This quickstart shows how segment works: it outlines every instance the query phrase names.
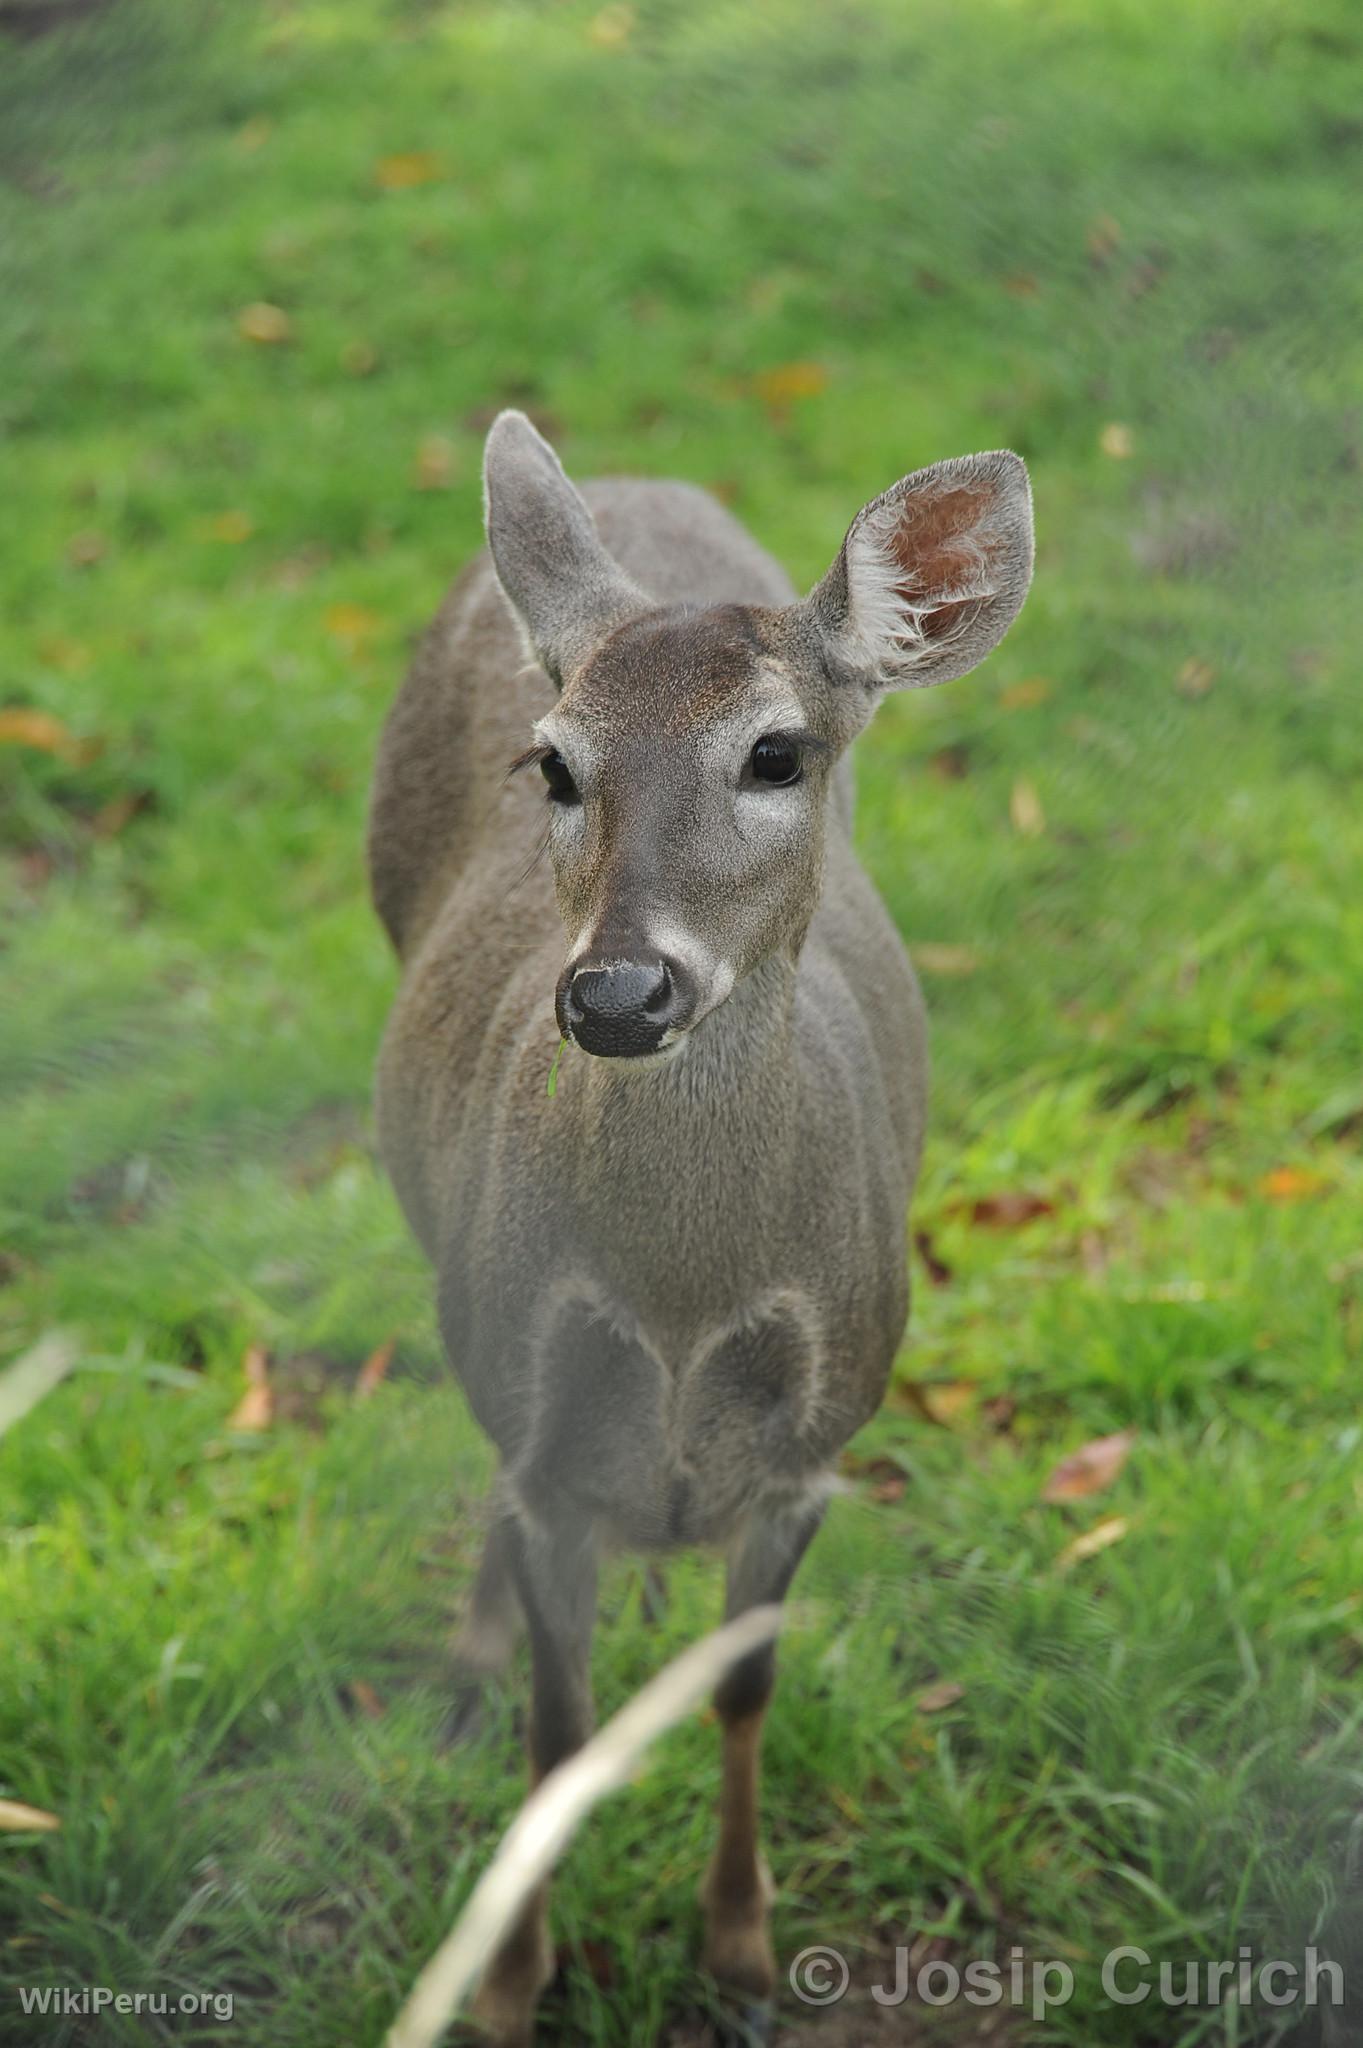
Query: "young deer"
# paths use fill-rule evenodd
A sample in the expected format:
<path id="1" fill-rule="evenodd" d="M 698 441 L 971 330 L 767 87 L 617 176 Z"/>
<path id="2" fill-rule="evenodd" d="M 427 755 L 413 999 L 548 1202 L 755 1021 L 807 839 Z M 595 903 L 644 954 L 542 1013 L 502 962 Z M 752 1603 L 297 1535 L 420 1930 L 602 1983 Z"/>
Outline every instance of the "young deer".
<path id="1" fill-rule="evenodd" d="M 435 1267 L 443 1343 L 502 1462 L 494 1518 L 459 1646 L 466 1674 L 499 1670 L 525 1621 L 533 1659 L 532 1772 L 543 1775 L 580 1745 L 591 1727 L 589 1652 L 600 1547 L 723 1546 L 729 1615 L 782 1597 L 819 1522 L 835 1457 L 879 1403 L 906 1320 L 905 1217 L 923 1136 L 927 1060 L 921 996 L 897 934 L 852 850 L 849 748 L 885 691 L 960 677 L 993 649 L 1021 608 L 1032 568 L 1031 502 L 1024 463 L 1007 451 L 942 462 L 904 478 L 857 515 L 829 572 L 802 602 L 777 564 L 704 492 L 682 484 L 610 480 L 576 490 L 527 418 L 507 411 L 489 432 L 485 470 L 489 550 L 466 568 L 427 634 L 390 716 L 380 749 L 369 838 L 373 897 L 404 967 L 379 1066 L 381 1147 L 408 1220 Z M 757 1828 L 759 1735 L 775 1672 L 770 1649 L 736 1667 L 715 1698 L 724 1749 L 717 1848 L 703 1890 L 706 1965 L 720 1984 L 760 2006 L 775 1986 Z M 488 1971 L 474 2015 L 501 2048 L 528 2041 L 552 1956 L 542 1896 Z M 555 1093 L 546 1085 L 560 1032 L 569 1045 Z"/>

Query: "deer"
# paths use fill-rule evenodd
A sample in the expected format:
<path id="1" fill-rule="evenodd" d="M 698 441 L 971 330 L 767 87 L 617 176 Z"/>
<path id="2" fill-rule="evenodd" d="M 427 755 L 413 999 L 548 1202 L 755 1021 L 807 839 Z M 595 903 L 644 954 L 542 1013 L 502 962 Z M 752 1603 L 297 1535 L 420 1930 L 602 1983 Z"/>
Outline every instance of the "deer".
<path id="1" fill-rule="evenodd" d="M 854 851 L 850 748 L 886 692 L 960 678 L 991 652 L 1020 612 L 1033 570 L 1031 491 L 1024 461 L 1004 450 L 937 462 L 903 477 L 857 512 L 828 571 L 806 597 L 717 499 L 689 483 L 613 477 L 576 486 L 526 415 L 504 410 L 487 433 L 484 462 L 486 548 L 464 568 L 418 647 L 379 741 L 367 839 L 372 897 L 401 969 L 376 1068 L 378 1146 L 403 1211 L 433 1269 L 441 1344 L 499 1461 L 483 1549 L 456 1647 L 456 1697 L 503 1674 L 523 1632 L 530 1648 L 529 1767 L 535 1783 L 574 1753 L 593 1730 L 590 1660 L 599 1558 L 622 1548 L 650 1559 L 689 1545 L 723 1554 L 727 1616 L 782 1601 L 825 1512 L 842 1447 L 880 1406 L 909 1315 L 906 1216 L 924 1138 L 928 1061 L 924 1002 L 899 933 Z M 759 1844 L 759 1745 L 776 1669 L 770 1642 L 735 1663 L 713 1694 L 722 1747 L 716 1845 L 702 1885 L 703 1967 L 752 2028 L 769 2023 L 777 1975 L 768 1921 L 772 1885 Z M 554 1961 L 542 1888 L 488 1966 L 469 2016 L 496 2048 L 525 2045 Z"/>

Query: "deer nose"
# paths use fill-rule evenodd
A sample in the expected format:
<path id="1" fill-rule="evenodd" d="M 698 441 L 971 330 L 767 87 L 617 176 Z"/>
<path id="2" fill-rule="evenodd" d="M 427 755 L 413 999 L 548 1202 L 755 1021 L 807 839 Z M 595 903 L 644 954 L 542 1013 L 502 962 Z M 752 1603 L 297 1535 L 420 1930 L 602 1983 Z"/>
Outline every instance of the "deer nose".
<path id="1" fill-rule="evenodd" d="M 664 961 L 640 963 L 627 962 L 578 967 L 565 976 L 559 990 L 558 1013 L 561 1031 L 586 1052 L 603 1057 L 637 1057 L 657 1050 L 668 1032 L 680 1019 L 683 1007 L 672 971 Z"/>

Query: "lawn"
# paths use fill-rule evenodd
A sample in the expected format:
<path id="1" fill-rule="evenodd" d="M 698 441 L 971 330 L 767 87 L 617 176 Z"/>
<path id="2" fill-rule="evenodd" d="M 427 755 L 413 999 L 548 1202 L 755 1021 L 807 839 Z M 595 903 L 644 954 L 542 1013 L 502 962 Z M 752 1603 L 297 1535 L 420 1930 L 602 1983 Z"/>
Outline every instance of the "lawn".
<path id="1" fill-rule="evenodd" d="M 807 1566 L 769 1734 L 767 1812 L 780 1956 L 832 1942 L 870 1983 L 886 1952 L 1068 1959 L 1076 1994 L 1022 2035 L 1075 2048 L 1315 2042 L 1315 2020 L 1290 2008 L 1113 2006 L 1098 1965 L 1117 1943 L 1181 1962 L 1363 1943 L 1346 1867 L 1363 1840 L 1363 741 L 1357 689 L 1363 622 L 1363 18 L 1350 0 L 1012 0 L 445 5 L 436 0 L 121 1 L 85 22 L 0 47 L 0 1367 L 67 1331 L 78 1363 L 0 1444 L 0 1796 L 58 1815 L 61 1828 L 0 1834 L 0 2041 L 372 2044 L 486 1859 L 521 1790 L 513 1700 L 463 1750 L 437 1753 L 448 1639 L 471 1568 L 488 1459 L 438 1356 L 427 1281 L 375 1158 L 368 1090 L 394 970 L 365 900 L 360 848 L 374 740 L 412 639 L 479 538 L 480 435 L 500 403 L 527 406 L 574 470 L 680 474 L 716 489 L 802 580 L 815 578 L 862 499 L 937 456 L 1006 444 L 1032 466 L 1040 541 L 1034 594 L 1001 652 L 966 681 L 888 703 L 859 750 L 860 846 L 922 968 L 935 1033 L 933 1133 L 914 1215 L 916 1310 L 886 1411 L 847 1456 L 847 1488 Z M 563 1964 L 545 2039 L 606 2045 L 694 2038 L 697 1885 L 719 1778 L 716 1730 L 696 1719 L 588 1826 L 555 1892 Z M 714 1563 L 678 1560 L 656 1627 L 629 1562 L 608 1575 L 596 1660 L 607 1711 L 716 1615 Z M 232 1992 L 235 2019 L 25 2019 L 17 1985 Z M 1061 1457 L 1124 1430 L 1130 1456 L 1097 1492 L 1043 1498 Z M 248 1358 L 267 1373 L 273 1415 L 241 1410 Z"/>

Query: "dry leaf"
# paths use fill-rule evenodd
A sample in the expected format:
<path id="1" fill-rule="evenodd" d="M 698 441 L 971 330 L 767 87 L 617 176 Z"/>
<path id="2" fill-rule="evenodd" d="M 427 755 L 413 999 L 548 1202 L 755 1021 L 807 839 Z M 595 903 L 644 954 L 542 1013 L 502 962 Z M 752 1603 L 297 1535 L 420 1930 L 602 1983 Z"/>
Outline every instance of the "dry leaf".
<path id="1" fill-rule="evenodd" d="M 968 1213 L 972 1222 L 983 1227 L 1008 1229 L 1020 1227 L 1037 1219 L 1055 1214 L 1055 1204 L 1045 1196 L 1026 1190 L 1006 1190 L 995 1194 L 978 1198 L 969 1205 Z"/>
<path id="2" fill-rule="evenodd" d="M 1004 279 L 1004 289 L 1012 296 L 1021 300 L 1028 300 L 1037 297 L 1039 293 L 1038 281 L 1033 274 L 1025 272 L 1016 272 Z"/>
<path id="3" fill-rule="evenodd" d="M 932 1284 L 937 1287 L 949 1285 L 953 1277 L 952 1268 L 937 1252 L 930 1233 L 924 1228 L 916 1228 L 913 1233 L 913 1243 L 921 1258 Z"/>
<path id="4" fill-rule="evenodd" d="M 419 444 L 414 464 L 413 481 L 417 489 L 425 491 L 449 489 L 454 474 L 455 450 L 453 443 L 445 436 L 433 434 L 424 437 Z"/>
<path id="5" fill-rule="evenodd" d="M 373 345 L 361 340 L 352 340 L 343 347 L 340 360 L 342 368 L 351 376 L 367 376 L 376 369 L 379 361 L 378 354 Z"/>
<path id="6" fill-rule="evenodd" d="M 24 746 L 72 762 L 78 762 L 87 757 L 88 747 L 74 736 L 64 724 L 52 714 L 31 707 L 11 707 L 0 710 L 0 744 Z"/>
<path id="7" fill-rule="evenodd" d="M 252 520 L 248 514 L 238 509 L 231 509 L 216 515 L 204 524 L 200 531 L 206 538 L 229 545 L 241 544 L 250 537 L 254 529 Z"/>
<path id="8" fill-rule="evenodd" d="M 228 1419 L 227 1429 L 243 1433 L 256 1433 L 268 1429 L 274 1420 L 274 1398 L 269 1378 L 269 1353 L 260 1345 L 250 1345 L 243 1357 L 243 1373 L 247 1383 L 246 1391 Z"/>
<path id="9" fill-rule="evenodd" d="M 950 1382 L 931 1382 L 919 1383 L 919 1390 L 923 1404 L 932 1419 L 942 1425 L 949 1427 L 969 1418 L 974 1411 L 977 1401 L 977 1387 L 973 1381 L 962 1380 Z"/>
<path id="10" fill-rule="evenodd" d="M 260 301 L 249 304 L 240 311 L 237 317 L 237 329 L 244 338 L 258 345 L 280 345 L 290 340 L 292 330 L 289 318 L 283 309 L 269 302 Z"/>
<path id="11" fill-rule="evenodd" d="M 48 1811 L 15 1801 L 0 1798 L 0 1832 L 23 1832 L 28 1831 L 51 1832 L 59 1830 L 62 1825 L 60 1817 Z"/>
<path id="12" fill-rule="evenodd" d="M 1133 454 L 1134 442 L 1131 429 L 1124 424 L 1113 422 L 1104 426 L 1099 437 L 1099 445 L 1102 453 L 1112 459 L 1119 460 L 1127 459 Z"/>
<path id="13" fill-rule="evenodd" d="M 1083 1498 L 1105 1489 L 1115 1481 L 1124 1467 L 1135 1440 L 1135 1431 L 1124 1430 L 1089 1442 L 1060 1462 L 1050 1476 L 1042 1492 L 1042 1499 L 1050 1504 Z"/>
<path id="14" fill-rule="evenodd" d="M 942 1681 L 925 1688 L 917 1697 L 915 1702 L 916 1710 L 924 1715 L 940 1712 L 960 1701 L 964 1697 L 965 1687 L 959 1683 L 951 1681 Z"/>
<path id="15" fill-rule="evenodd" d="M 913 948 L 913 959 L 925 972 L 946 978 L 959 978 L 973 974 L 980 967 L 980 957 L 971 947 L 959 944 L 928 942 L 917 942 Z"/>
<path id="16" fill-rule="evenodd" d="M 355 652 L 382 623 L 380 616 L 370 608 L 352 602 L 338 602 L 328 607 L 324 614 L 324 627 L 335 638 Z"/>
<path id="17" fill-rule="evenodd" d="M 45 636 L 38 641 L 38 651 L 44 662 L 68 674 L 82 673 L 89 669 L 93 658 L 92 651 L 88 645 L 63 634 L 58 633 Z"/>
<path id="18" fill-rule="evenodd" d="M 383 1717 L 385 1710 L 383 1702 L 373 1686 L 365 1679 L 356 1679 L 349 1682 L 347 1689 L 351 1699 L 360 1712 L 368 1718 L 376 1720 Z"/>
<path id="19" fill-rule="evenodd" d="M 1213 665 L 1201 659 L 1191 658 L 1183 664 L 1178 673 L 1175 687 L 1181 696 L 1194 700 L 1206 696 L 1214 684 L 1217 671 Z"/>
<path id="20" fill-rule="evenodd" d="M 246 122 L 234 137 L 235 146 L 244 152 L 252 153 L 262 147 L 272 133 L 273 123 L 267 116 L 257 115 Z"/>
<path id="21" fill-rule="evenodd" d="M 601 9 L 591 20 L 588 30 L 590 41 L 599 48 L 618 48 L 627 43 L 635 28 L 637 18 L 633 7 L 619 0 L 619 4 L 610 4 Z"/>
<path id="22" fill-rule="evenodd" d="M 1021 836 L 1040 837 L 1046 832 L 1046 819 L 1040 799 L 1034 785 L 1027 778 L 1020 778 L 1014 783 L 1010 798 L 1010 818 L 1015 829 Z"/>
<path id="23" fill-rule="evenodd" d="M 1120 246 L 1122 235 L 1119 223 L 1110 215 L 1105 213 L 1099 215 L 1090 223 L 1086 232 L 1086 247 L 1090 260 L 1097 265 L 1105 264 Z"/>
<path id="24" fill-rule="evenodd" d="M 817 397 L 828 385 L 828 372 L 820 363 L 812 361 L 795 361 L 760 372 L 752 379 L 751 388 L 763 403 L 772 419 L 778 423 L 786 417 L 793 401 Z"/>
<path id="25" fill-rule="evenodd" d="M 356 1378 L 354 1389 L 355 1399 L 363 1399 L 370 1397 L 386 1377 L 395 1349 L 396 1339 L 390 1338 L 376 1348 L 364 1362 Z"/>
<path id="26" fill-rule="evenodd" d="M 1058 1569 L 1066 1570 L 1074 1564 L 1097 1554 L 1122 1540 L 1129 1532 L 1130 1522 L 1127 1516 L 1114 1515 L 1099 1522 L 1076 1538 L 1057 1555 L 1056 1564 Z"/>
<path id="27" fill-rule="evenodd" d="M 1259 1193 L 1271 1200 L 1279 1202 L 1292 1202 L 1310 1198 L 1322 1192 L 1328 1185 L 1326 1177 L 1313 1169 L 1284 1166 L 1273 1169 L 1261 1177 L 1258 1186 Z"/>
<path id="28" fill-rule="evenodd" d="M 391 192 L 415 188 L 438 180 L 442 176 L 443 166 L 439 155 L 431 151 L 399 152 L 382 158 L 374 166 L 374 178 L 380 189 Z"/>
<path id="29" fill-rule="evenodd" d="M 1001 693 L 999 700 L 1001 709 L 1009 710 L 1032 708 L 1048 700 L 1053 693 L 1054 686 L 1048 678 L 1033 675 L 1006 687 Z"/>

